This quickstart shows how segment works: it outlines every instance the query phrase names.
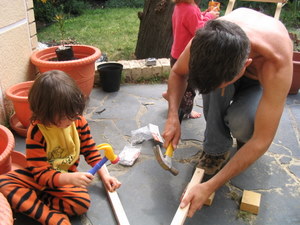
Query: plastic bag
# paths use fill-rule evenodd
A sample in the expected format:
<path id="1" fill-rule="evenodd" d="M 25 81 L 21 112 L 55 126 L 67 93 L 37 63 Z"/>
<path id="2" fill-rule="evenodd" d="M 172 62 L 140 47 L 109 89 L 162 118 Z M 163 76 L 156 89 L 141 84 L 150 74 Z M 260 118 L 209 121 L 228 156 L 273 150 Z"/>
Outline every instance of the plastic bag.
<path id="1" fill-rule="evenodd" d="M 145 141 L 149 140 L 153 138 L 148 126 L 144 126 L 146 127 L 143 127 L 133 131 L 131 131 L 131 144 L 134 145 L 139 144 Z"/>
<path id="2" fill-rule="evenodd" d="M 126 145 L 122 151 L 119 155 L 119 163 L 122 165 L 128 166 L 132 166 L 139 156 L 141 151 L 141 147 L 139 146 L 134 146 Z"/>

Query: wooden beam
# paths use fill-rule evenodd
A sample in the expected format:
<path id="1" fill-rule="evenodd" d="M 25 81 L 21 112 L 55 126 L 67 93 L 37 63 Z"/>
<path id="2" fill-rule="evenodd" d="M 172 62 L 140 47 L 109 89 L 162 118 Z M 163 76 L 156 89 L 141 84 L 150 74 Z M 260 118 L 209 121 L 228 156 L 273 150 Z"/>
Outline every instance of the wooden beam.
<path id="1" fill-rule="evenodd" d="M 287 0 L 240 0 L 243 1 L 257 2 L 272 3 L 277 3 L 276 9 L 275 13 L 274 18 L 279 19 L 279 18 L 281 11 L 282 7 L 287 3 Z M 225 13 L 225 15 L 226 15 L 232 11 L 235 4 L 235 1 L 237 0 L 229 0 Z"/>
<path id="2" fill-rule="evenodd" d="M 130 225 L 123 207 L 120 200 L 117 192 L 116 191 L 112 192 L 110 192 L 106 189 L 111 205 L 117 221 L 118 223 L 118 225 Z M 109 173 L 107 169 L 106 165 L 103 165 L 103 166 L 107 172 L 108 173 Z M 104 187 L 106 186 L 103 183 Z"/>
<path id="3" fill-rule="evenodd" d="M 190 205 L 189 203 L 185 208 L 180 208 L 180 206 L 179 206 L 173 219 L 171 223 L 171 225 L 180 225 L 184 224 Z M 183 197 L 185 197 L 192 187 L 197 184 L 201 182 L 203 178 L 204 174 L 204 170 L 197 167 L 190 182 L 187 187 L 186 191 Z"/>
<path id="4" fill-rule="evenodd" d="M 226 9 L 225 15 L 226 15 L 232 11 L 235 3 L 235 0 L 229 0 L 229 2 Z"/>
<path id="5" fill-rule="evenodd" d="M 282 3 L 278 3 L 276 9 L 275 13 L 274 18 L 279 19 L 281 11 L 283 4 Z"/>

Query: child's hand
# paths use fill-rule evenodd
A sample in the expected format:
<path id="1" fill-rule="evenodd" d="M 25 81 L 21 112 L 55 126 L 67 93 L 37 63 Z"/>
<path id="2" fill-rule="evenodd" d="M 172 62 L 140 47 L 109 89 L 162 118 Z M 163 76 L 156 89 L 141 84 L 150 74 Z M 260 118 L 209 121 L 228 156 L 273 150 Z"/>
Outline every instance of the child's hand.
<path id="1" fill-rule="evenodd" d="M 79 187 L 86 188 L 92 181 L 94 177 L 92 174 L 85 172 L 76 172 L 72 173 L 62 173 L 60 176 L 60 184 L 63 185 L 71 184 Z"/>
<path id="2" fill-rule="evenodd" d="M 101 178 L 106 188 L 109 192 L 112 192 L 119 188 L 121 186 L 121 182 L 119 182 L 116 178 L 111 176 L 107 174 L 103 175 L 102 174 Z"/>
<path id="3" fill-rule="evenodd" d="M 219 12 L 217 7 L 214 8 L 208 12 L 212 14 L 214 14 L 212 15 L 216 18 L 219 17 L 220 13 L 221 12 Z"/>

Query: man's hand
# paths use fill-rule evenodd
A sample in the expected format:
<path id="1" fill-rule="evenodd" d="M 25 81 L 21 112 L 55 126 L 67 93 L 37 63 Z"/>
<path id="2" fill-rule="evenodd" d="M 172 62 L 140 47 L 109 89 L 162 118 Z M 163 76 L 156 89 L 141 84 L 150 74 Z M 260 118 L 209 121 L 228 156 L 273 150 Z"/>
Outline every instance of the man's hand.
<path id="1" fill-rule="evenodd" d="M 168 118 L 166 122 L 164 131 L 162 135 L 165 141 L 164 142 L 164 149 L 165 147 L 166 149 L 171 141 L 174 150 L 176 149 L 181 135 L 181 129 L 179 120 L 178 115 L 177 116 L 171 117 Z"/>
<path id="2" fill-rule="evenodd" d="M 200 210 L 205 202 L 213 192 L 213 190 L 210 190 L 205 182 L 203 183 L 197 184 L 193 186 L 187 194 L 182 200 L 180 204 L 180 207 L 183 208 L 187 206 L 190 202 L 190 207 L 187 215 L 188 217 L 192 217 L 198 209 L 199 210 Z"/>
<path id="3" fill-rule="evenodd" d="M 207 12 L 211 13 L 214 17 L 214 18 L 218 18 L 220 14 L 220 12 L 219 12 L 217 7 L 215 7 Z"/>

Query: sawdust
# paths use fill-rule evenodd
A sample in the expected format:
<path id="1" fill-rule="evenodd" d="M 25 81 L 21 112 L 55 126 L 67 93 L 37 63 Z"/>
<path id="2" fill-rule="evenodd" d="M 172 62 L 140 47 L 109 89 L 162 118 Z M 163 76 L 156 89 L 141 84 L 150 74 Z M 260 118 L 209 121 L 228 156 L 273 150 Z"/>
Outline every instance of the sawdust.
<path id="1" fill-rule="evenodd" d="M 177 161 L 180 163 L 184 163 L 182 164 L 189 163 L 198 163 L 200 158 L 200 155 L 202 151 L 198 152 L 197 154 L 193 155 L 190 157 L 182 159 L 176 160 Z"/>
<path id="2" fill-rule="evenodd" d="M 256 216 L 250 213 L 243 211 L 239 210 L 236 216 L 236 218 L 242 220 L 248 224 L 250 225 L 254 225 L 255 224 L 255 220 Z"/>

